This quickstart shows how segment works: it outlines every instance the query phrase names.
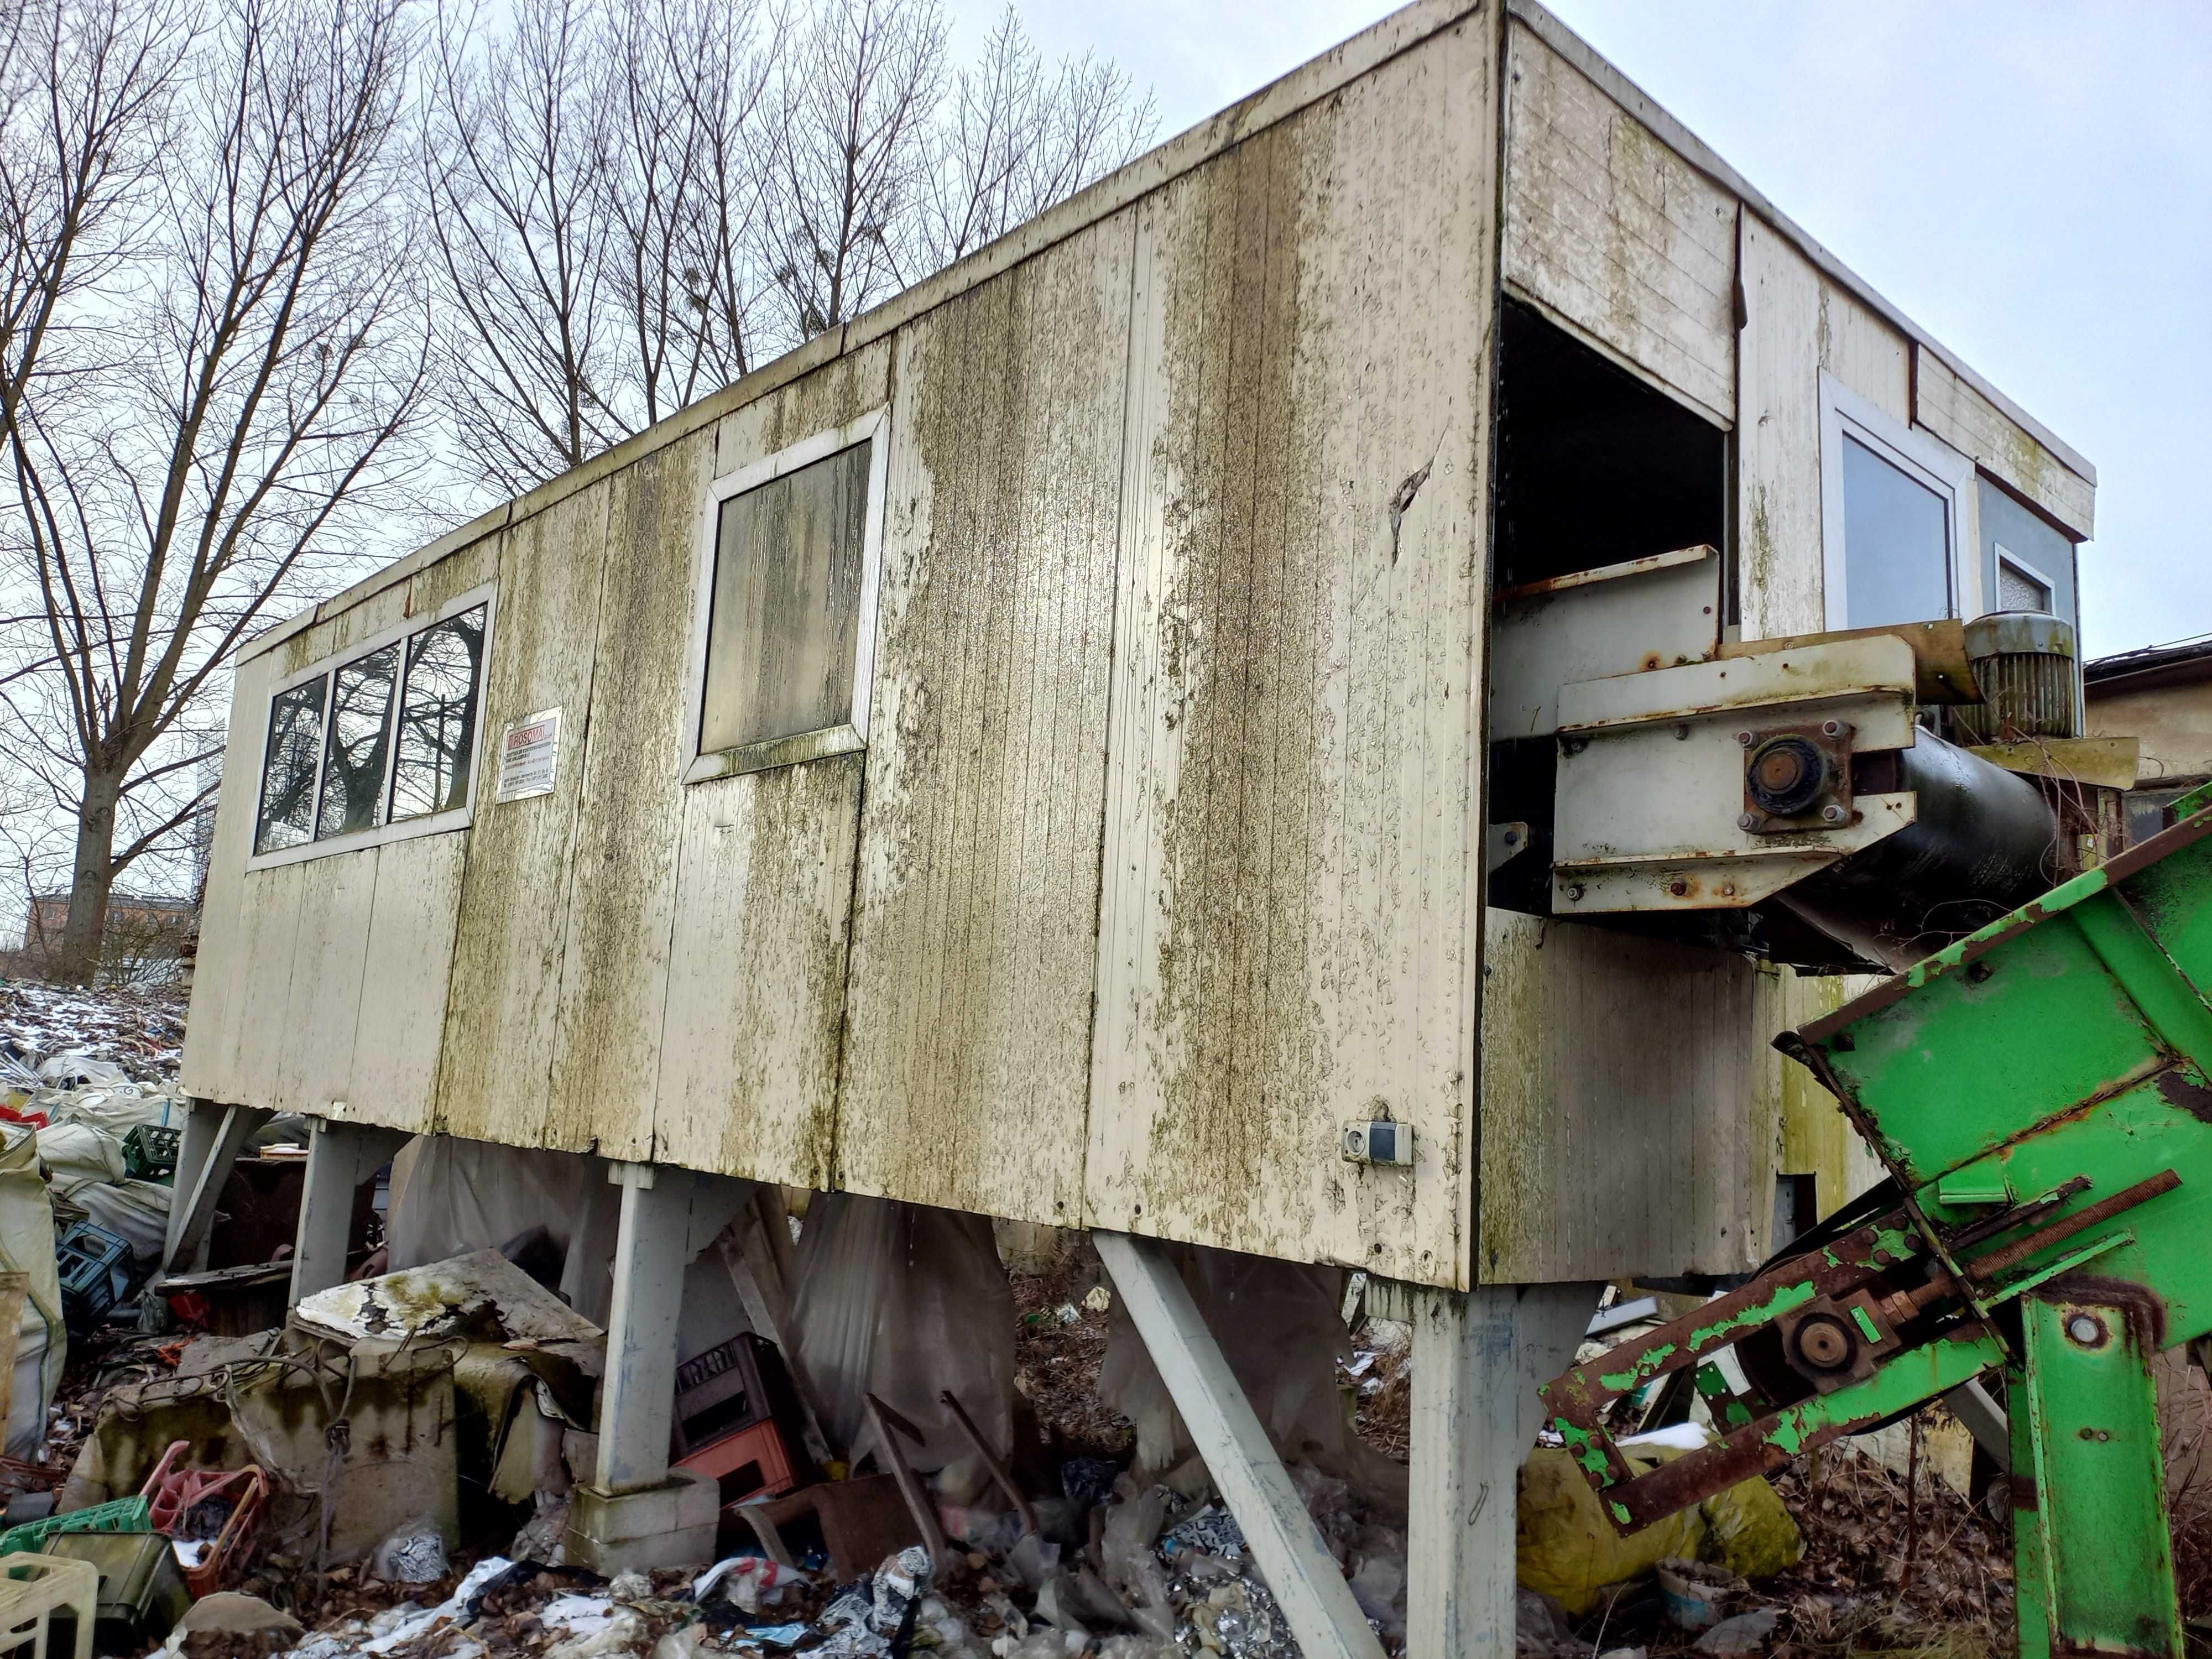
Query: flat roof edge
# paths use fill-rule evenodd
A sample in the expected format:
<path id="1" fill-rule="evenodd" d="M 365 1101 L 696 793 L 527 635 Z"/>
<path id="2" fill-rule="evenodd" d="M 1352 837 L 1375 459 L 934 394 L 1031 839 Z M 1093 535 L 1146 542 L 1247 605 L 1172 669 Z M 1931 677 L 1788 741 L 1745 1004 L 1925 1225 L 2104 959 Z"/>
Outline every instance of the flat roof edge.
<path id="1" fill-rule="evenodd" d="M 1735 196 L 1822 270 L 1919 345 L 1935 354 L 1956 374 L 2087 483 L 2097 483 L 2094 465 L 1942 344 L 1777 207 L 1714 150 L 1536 0 L 1506 0 L 1508 15 L 1523 23 L 1646 125 L 1697 171 Z"/>

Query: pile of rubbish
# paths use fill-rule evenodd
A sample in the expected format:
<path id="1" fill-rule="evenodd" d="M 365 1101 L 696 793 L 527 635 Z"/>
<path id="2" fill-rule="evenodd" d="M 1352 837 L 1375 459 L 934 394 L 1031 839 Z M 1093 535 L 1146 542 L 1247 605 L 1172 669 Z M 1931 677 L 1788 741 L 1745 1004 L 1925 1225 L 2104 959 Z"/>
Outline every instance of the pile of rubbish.
<path id="1" fill-rule="evenodd" d="M 185 1024 L 186 1000 L 178 987 L 74 991 L 22 981 L 0 981 L 0 1090 L 52 1086 L 67 1070 L 55 1063 L 73 1057 L 115 1069 L 124 1080 L 160 1087 L 173 1082 L 179 1061 Z"/>
<path id="2" fill-rule="evenodd" d="M 263 1126 L 222 1179 L 207 1259 L 189 1275 L 164 1271 L 184 1100 L 174 1085 L 182 1008 L 152 994 L 82 996 L 0 984 L 0 1344 L 15 1329 L 0 1547 L 96 1568 L 100 1651 L 333 1659 L 690 1659 L 717 1654 L 943 1655 L 947 1659 L 1296 1659 L 1285 1620 L 1126 1313 L 1081 1237 L 1041 1228 L 1018 1248 L 984 1218 L 862 1197 L 702 1179 L 681 1301 L 668 1457 L 672 1480 L 708 1502 L 673 1557 L 700 1564 L 681 1573 L 624 1571 L 570 1522 L 597 1470 L 620 1193 L 597 1158 L 418 1137 L 357 1194 L 346 1282 L 287 1307 L 307 1126 L 281 1118 Z M 1180 1270 L 1386 1652 L 1405 1642 L 1410 1333 L 1362 1316 L 1358 1284 L 1330 1269 L 1183 1249 Z M 1808 1607 L 1799 1528 L 1773 1487 L 1755 1480 L 1632 1540 L 1615 1538 L 1564 1451 L 1536 1451 L 1518 1500 L 1522 1652 L 1583 1658 L 1594 1644 L 1745 1652 L 1814 1625 L 1752 1583 L 1781 1584 Z M 1638 1457 L 1676 1456 L 1705 1431 L 1681 1423 L 1630 1443 Z"/>

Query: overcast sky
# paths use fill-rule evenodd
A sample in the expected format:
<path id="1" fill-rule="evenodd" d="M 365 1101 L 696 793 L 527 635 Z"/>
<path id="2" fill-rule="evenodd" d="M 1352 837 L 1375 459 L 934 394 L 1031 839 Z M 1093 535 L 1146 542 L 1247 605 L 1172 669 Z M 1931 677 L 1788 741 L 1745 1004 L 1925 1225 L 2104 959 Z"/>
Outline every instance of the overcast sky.
<path id="1" fill-rule="evenodd" d="M 2098 538 L 2082 549 L 2085 647 L 2093 656 L 2212 631 L 2212 3 L 2028 4 L 2017 0 L 1556 0 L 1555 12 L 1873 286 L 2090 459 L 2099 471 Z M 1155 88 L 1165 137 L 1285 72 L 1393 9 L 1368 0 L 1024 0 L 1024 19 L 1049 52 L 1098 48 Z M 952 0 L 972 38 L 1000 0 Z"/>

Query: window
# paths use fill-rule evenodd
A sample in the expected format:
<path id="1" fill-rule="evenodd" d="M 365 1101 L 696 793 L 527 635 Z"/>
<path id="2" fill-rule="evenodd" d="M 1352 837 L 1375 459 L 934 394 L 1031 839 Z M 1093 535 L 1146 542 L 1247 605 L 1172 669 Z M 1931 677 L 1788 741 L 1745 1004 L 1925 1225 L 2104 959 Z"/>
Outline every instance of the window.
<path id="1" fill-rule="evenodd" d="M 2009 611 L 2027 611 L 2049 612 L 2053 611 L 2054 587 L 2050 579 L 2000 543 L 1995 545 L 1997 579 L 1993 609 Z"/>
<path id="2" fill-rule="evenodd" d="M 387 646 L 338 669 L 334 676 L 316 835 L 319 840 L 380 825 L 384 820 L 384 781 L 390 736 L 390 714 L 398 659 L 398 647 Z"/>
<path id="3" fill-rule="evenodd" d="M 465 596 L 426 626 L 420 619 L 338 663 L 317 670 L 276 691 L 271 698 L 254 854 L 303 856 L 362 845 L 392 836 L 458 827 L 469 805 L 490 597 L 482 592 Z"/>
<path id="4" fill-rule="evenodd" d="M 1830 629 L 1858 629 L 1946 617 L 1959 614 L 1960 496 L 1972 477 L 1972 462 L 1929 434 L 1904 426 L 1824 374 L 1820 377 L 1822 403 L 1822 495 L 1826 617 Z"/>
<path id="5" fill-rule="evenodd" d="M 865 738 L 884 471 L 880 410 L 846 428 L 819 435 L 716 483 L 710 492 L 701 548 L 700 605 L 695 625 L 691 782 L 860 749 Z"/>
<path id="6" fill-rule="evenodd" d="M 485 626 L 485 608 L 478 606 L 420 633 L 407 642 L 406 687 L 399 714 L 397 757 L 393 769 L 392 817 L 402 820 L 461 808 L 467 805 L 475 742 L 477 685 L 480 682 Z"/>
<path id="7" fill-rule="evenodd" d="M 294 847 L 311 839 L 326 678 L 319 678 L 279 694 L 272 700 L 265 757 L 256 850 L 264 852 Z"/>

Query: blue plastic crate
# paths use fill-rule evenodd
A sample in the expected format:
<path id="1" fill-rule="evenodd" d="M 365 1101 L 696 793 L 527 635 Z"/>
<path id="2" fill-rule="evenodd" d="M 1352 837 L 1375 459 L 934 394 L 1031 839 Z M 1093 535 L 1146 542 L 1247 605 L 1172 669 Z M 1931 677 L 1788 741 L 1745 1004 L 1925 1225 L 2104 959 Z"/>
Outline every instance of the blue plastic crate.
<path id="1" fill-rule="evenodd" d="M 130 1242 L 87 1221 L 73 1224 L 58 1240 L 56 1248 L 65 1324 L 81 1333 L 95 1328 L 132 1290 L 136 1267 Z"/>

